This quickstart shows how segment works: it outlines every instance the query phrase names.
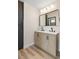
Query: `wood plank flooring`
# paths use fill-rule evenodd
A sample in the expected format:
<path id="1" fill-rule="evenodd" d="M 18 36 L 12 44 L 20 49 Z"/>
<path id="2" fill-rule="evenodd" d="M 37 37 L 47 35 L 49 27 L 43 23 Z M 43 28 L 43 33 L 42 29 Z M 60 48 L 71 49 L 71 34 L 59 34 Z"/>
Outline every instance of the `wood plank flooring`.
<path id="1" fill-rule="evenodd" d="M 18 59 L 56 59 L 52 57 L 46 53 L 39 49 L 33 46 L 25 49 L 22 49 L 18 51 Z M 57 59 L 58 59 L 58 58 L 57 57 Z"/>

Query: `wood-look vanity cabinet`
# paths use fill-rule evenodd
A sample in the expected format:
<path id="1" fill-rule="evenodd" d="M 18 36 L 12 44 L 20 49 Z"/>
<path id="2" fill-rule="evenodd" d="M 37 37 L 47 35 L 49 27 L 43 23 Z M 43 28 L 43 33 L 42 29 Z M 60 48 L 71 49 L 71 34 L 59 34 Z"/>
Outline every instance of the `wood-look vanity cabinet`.
<path id="1" fill-rule="evenodd" d="M 56 56 L 56 35 L 54 34 L 50 34 L 38 32 L 35 32 L 35 45 L 45 51 L 53 56 Z"/>
<path id="2" fill-rule="evenodd" d="M 48 42 L 49 46 L 48 44 L 48 52 L 52 55 L 56 56 L 56 36 L 57 35 L 51 34 L 47 36 L 49 36 L 48 40 L 49 38 Z"/>

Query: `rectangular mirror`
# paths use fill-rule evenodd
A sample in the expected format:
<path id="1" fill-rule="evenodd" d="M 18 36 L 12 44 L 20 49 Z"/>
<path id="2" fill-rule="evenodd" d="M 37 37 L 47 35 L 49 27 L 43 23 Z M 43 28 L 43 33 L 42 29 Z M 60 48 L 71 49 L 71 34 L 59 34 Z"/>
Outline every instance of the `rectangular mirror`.
<path id="1" fill-rule="evenodd" d="M 58 21 L 59 21 L 59 19 L 58 10 L 56 10 L 42 15 L 40 15 L 39 24 L 41 26 L 56 26 Z"/>

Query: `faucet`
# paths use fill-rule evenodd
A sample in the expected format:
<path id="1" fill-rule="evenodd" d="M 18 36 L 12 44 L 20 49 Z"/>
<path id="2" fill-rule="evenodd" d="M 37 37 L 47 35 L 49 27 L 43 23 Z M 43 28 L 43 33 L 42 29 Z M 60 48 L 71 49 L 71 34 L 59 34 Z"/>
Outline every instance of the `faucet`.
<path id="1" fill-rule="evenodd" d="M 50 32 L 55 32 L 55 30 L 53 30 L 52 26 L 50 31 L 49 29 Z"/>
<path id="2" fill-rule="evenodd" d="M 51 26 L 51 32 L 53 32 L 53 28 Z"/>
<path id="3" fill-rule="evenodd" d="M 44 29 L 42 25 L 41 27 L 41 31 L 44 31 Z"/>

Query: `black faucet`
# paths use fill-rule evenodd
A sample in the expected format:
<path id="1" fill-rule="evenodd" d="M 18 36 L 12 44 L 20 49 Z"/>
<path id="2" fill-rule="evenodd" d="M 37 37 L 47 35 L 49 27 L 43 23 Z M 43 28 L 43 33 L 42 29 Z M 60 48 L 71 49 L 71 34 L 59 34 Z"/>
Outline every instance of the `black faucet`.
<path id="1" fill-rule="evenodd" d="M 53 28 L 51 26 L 51 30 L 53 33 Z"/>

